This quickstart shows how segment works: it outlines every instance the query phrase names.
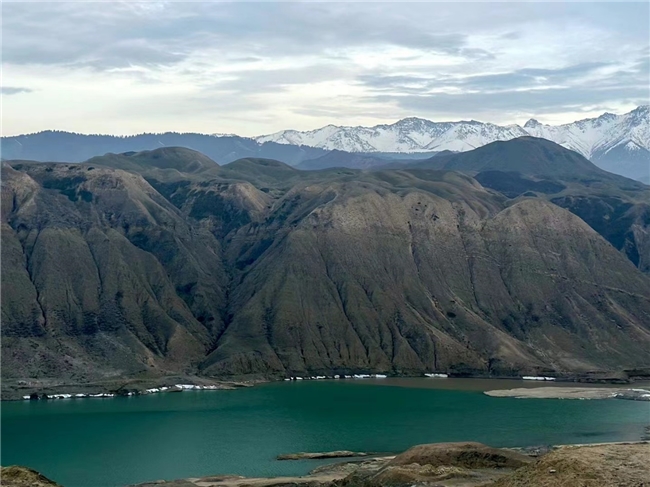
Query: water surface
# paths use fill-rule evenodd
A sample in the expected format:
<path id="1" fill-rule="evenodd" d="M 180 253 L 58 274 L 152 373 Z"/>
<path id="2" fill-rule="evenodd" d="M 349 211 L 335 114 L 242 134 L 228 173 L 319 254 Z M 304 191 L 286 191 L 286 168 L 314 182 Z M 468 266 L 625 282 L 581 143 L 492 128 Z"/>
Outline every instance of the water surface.
<path id="1" fill-rule="evenodd" d="M 2 403 L 2 465 L 19 464 L 34 468 L 66 487 L 113 487 L 151 480 L 220 474 L 263 476 L 304 474 L 324 461 L 275 461 L 277 454 L 303 451 L 326 451 L 344 449 L 362 451 L 397 452 L 419 443 L 472 440 L 496 446 L 516 446 L 638 440 L 649 420 L 649 403 L 619 400 L 580 401 L 572 400 L 493 398 L 483 395 L 481 390 L 495 388 L 493 380 L 488 387 L 465 380 L 454 391 L 452 381 L 433 379 L 423 383 L 428 387 L 376 385 L 366 381 L 307 381 L 275 383 L 231 391 L 193 391 L 124 398 Z"/>

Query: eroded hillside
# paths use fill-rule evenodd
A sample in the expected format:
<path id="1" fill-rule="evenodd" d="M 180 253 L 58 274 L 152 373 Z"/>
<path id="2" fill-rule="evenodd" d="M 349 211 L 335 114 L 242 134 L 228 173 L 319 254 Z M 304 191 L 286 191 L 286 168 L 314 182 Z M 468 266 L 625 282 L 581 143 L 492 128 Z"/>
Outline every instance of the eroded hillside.
<path id="1" fill-rule="evenodd" d="M 584 220 L 542 197 L 510 198 L 461 173 L 418 168 L 365 172 L 343 169 L 304 173 L 272 160 L 246 159 L 221 167 L 194 151 L 181 150 L 106 156 L 81 165 L 16 162 L 3 165 L 2 192 L 2 360 L 4 377 L 64 377 L 75 380 L 146 373 L 197 373 L 224 376 L 375 371 L 393 373 L 443 372 L 509 374 L 609 370 L 650 366 L 650 278 Z"/>

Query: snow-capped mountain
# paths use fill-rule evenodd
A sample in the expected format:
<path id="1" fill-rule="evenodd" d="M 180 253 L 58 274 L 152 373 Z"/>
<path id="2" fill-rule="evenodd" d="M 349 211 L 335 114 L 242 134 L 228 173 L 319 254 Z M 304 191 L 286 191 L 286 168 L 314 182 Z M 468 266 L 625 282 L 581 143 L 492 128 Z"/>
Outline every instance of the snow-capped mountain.
<path id="1" fill-rule="evenodd" d="M 591 158 L 607 152 L 618 146 L 625 146 L 632 150 L 636 150 L 641 148 L 650 149 L 650 106 L 644 105 L 624 115 L 617 115 L 610 113 L 605 113 L 599 117 L 557 126 L 544 125 L 531 118 L 523 127 L 531 135 L 551 140 L 565 147 L 580 153 L 586 157 Z"/>
<path id="2" fill-rule="evenodd" d="M 376 152 L 407 153 L 470 150 L 495 141 L 531 135 L 548 139 L 581 154 L 606 170 L 642 180 L 650 177 L 650 106 L 644 105 L 622 115 L 606 113 L 599 117 L 556 126 L 542 124 L 532 118 L 523 127 L 516 125 L 503 126 L 475 121 L 435 122 L 419 118 L 406 118 L 395 123 L 368 127 L 328 126 L 310 131 L 287 130 L 254 138 L 260 143 L 271 141 L 282 144 L 301 145 L 331 150 L 371 153 Z"/>
<path id="3" fill-rule="evenodd" d="M 370 127 L 355 127 L 330 125 L 311 131 L 284 130 L 273 134 L 255 137 L 261 143 L 270 141 L 283 144 L 300 145 L 351 152 L 427 152 L 444 150 L 461 151 L 470 150 L 488 143 L 528 135 L 545 138 L 578 152 L 588 158 L 623 144 L 650 150 L 650 106 L 644 105 L 624 115 L 605 113 L 599 117 L 556 126 L 542 124 L 532 118 L 523 127 L 516 125 L 503 126 L 475 121 L 436 122 L 414 117 L 401 120 L 393 124 Z"/>
<path id="4" fill-rule="evenodd" d="M 530 120 L 524 125 L 524 129 L 532 135 L 551 140 L 565 147 L 580 153 L 600 167 L 606 170 L 649 182 L 650 178 L 650 109 L 649 105 L 643 105 L 628 113 L 621 115 L 606 113 L 597 118 L 587 119 L 568 124 L 553 126 L 541 124 L 535 120 Z"/>
<path id="5" fill-rule="evenodd" d="M 271 141 L 284 144 L 303 145 L 331 150 L 339 150 L 349 152 L 390 152 L 401 153 L 432 152 L 444 150 L 463 151 L 470 150 L 497 140 L 507 140 L 529 134 L 519 126 L 513 125 L 504 127 L 493 124 L 474 121 L 448 122 L 437 122 L 411 117 L 389 125 L 379 125 L 372 127 L 351 127 L 330 125 L 316 130 L 303 132 L 288 130 L 255 138 L 260 143 Z"/>

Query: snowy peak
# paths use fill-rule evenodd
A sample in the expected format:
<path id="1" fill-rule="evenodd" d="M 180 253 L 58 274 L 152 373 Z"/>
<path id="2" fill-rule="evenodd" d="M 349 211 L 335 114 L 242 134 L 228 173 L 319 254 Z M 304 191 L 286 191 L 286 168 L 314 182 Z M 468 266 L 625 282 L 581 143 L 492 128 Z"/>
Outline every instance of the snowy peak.
<path id="1" fill-rule="evenodd" d="M 615 161 L 633 157 L 637 166 L 643 166 L 650 149 L 650 106 L 642 105 L 626 114 L 618 115 L 607 112 L 598 117 L 561 125 L 544 125 L 534 118 L 527 121 L 523 127 L 516 125 L 503 126 L 475 121 L 436 122 L 416 117 L 405 118 L 392 124 L 384 124 L 371 127 L 354 127 L 330 125 L 311 131 L 288 130 L 255 138 L 260 143 L 271 141 L 283 144 L 302 145 L 330 150 L 371 153 L 382 152 L 407 153 L 430 152 L 448 150 L 457 152 L 471 150 L 492 142 L 530 135 L 547 139 L 579 153 L 595 162 L 604 161 L 609 165 Z"/>
<path id="2" fill-rule="evenodd" d="M 436 122 L 416 117 L 405 118 L 392 124 L 384 124 L 371 127 L 355 127 L 330 125 L 311 131 L 288 130 L 255 138 L 259 142 L 271 141 L 284 144 L 303 145 L 330 150 L 339 150 L 349 152 L 383 152 L 414 153 L 446 150 L 459 151 L 470 150 L 498 140 L 506 140 L 527 135 L 545 138 L 580 153 L 588 158 L 595 158 L 611 149 L 631 142 L 630 151 L 634 147 L 650 150 L 650 107 L 644 104 L 624 115 L 605 113 L 598 117 L 555 126 L 543 124 L 532 118 L 522 127 L 518 125 L 503 126 L 475 121 Z"/>
<path id="3" fill-rule="evenodd" d="M 301 145 L 324 149 L 358 153 L 416 153 L 448 151 L 460 152 L 471 150 L 496 141 L 503 141 L 525 136 L 545 138 L 581 154 L 604 169 L 638 179 L 647 180 L 650 164 L 650 106 L 642 105 L 626 114 L 618 115 L 607 112 L 595 118 L 585 119 L 562 125 L 546 125 L 533 118 L 527 121 L 523 127 L 516 125 L 503 126 L 475 121 L 436 122 L 416 117 L 408 117 L 391 124 L 383 124 L 370 127 L 359 126 L 355 127 L 330 125 L 311 131 L 286 130 L 273 134 L 254 138 L 259 144 L 270 141 L 282 144 Z"/>
<path id="4" fill-rule="evenodd" d="M 310 146 L 331 150 L 339 150 L 349 152 L 385 152 L 412 153 L 445 150 L 463 151 L 472 149 L 497 140 L 507 140 L 528 134 L 520 127 L 516 125 L 504 127 L 475 121 L 445 122 L 436 122 L 414 117 L 409 117 L 390 124 L 384 124 L 371 127 L 339 127 L 331 125 L 315 130 L 302 132 L 289 130 L 255 138 L 260 143 L 271 141 L 279 143 Z"/>
<path id="5" fill-rule="evenodd" d="M 527 121 L 524 126 L 524 129 L 533 129 L 542 125 L 540 122 L 535 119 L 531 119 Z"/>
<path id="6" fill-rule="evenodd" d="M 416 117 L 407 117 L 396 122 L 391 126 L 410 127 L 418 127 L 430 125 L 434 122 L 429 121 L 429 120 Z"/>
<path id="7" fill-rule="evenodd" d="M 526 124 L 525 129 L 532 135 L 549 139 L 578 152 L 590 159 L 595 160 L 601 157 L 611 149 L 632 142 L 634 146 L 648 150 L 650 149 L 650 118 L 648 106 L 644 105 L 637 108 L 626 114 L 620 115 L 606 113 L 596 118 L 581 120 L 573 123 L 556 126 L 540 124 L 534 126 Z"/>

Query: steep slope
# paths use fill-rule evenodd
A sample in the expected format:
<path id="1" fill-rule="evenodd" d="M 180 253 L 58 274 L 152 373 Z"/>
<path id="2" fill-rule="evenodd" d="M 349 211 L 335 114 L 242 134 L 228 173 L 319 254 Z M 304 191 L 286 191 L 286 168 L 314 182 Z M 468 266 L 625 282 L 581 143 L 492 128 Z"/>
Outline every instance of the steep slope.
<path id="1" fill-rule="evenodd" d="M 404 373 L 425 370 L 478 371 L 507 374 L 517 370 L 587 370 L 604 366 L 617 367 L 636 356 L 642 362 L 648 358 L 644 348 L 648 344 L 649 280 L 578 217 L 547 202 L 529 199 L 502 211 L 498 202 L 468 180 L 424 180 L 425 174 L 376 174 L 376 184 L 351 182 L 319 186 L 311 185 L 284 198 L 281 220 L 290 223 L 290 229 L 279 227 L 273 220 L 233 237 L 229 255 L 243 271 L 242 281 L 231 298 L 232 321 L 201 369 L 208 375 L 251 373 L 261 369 L 285 373 L 368 370 Z M 408 178 L 422 188 L 386 191 L 379 180 Z"/>
<path id="2" fill-rule="evenodd" d="M 473 151 L 435 156 L 425 161 L 410 163 L 406 167 L 424 167 L 465 172 L 472 175 L 484 186 L 499 192 L 508 198 L 543 197 L 579 216 L 625 255 L 644 272 L 650 271 L 650 187 L 635 181 L 609 173 L 600 169 L 580 155 L 548 140 L 531 137 L 523 137 L 514 140 L 489 144 Z"/>
<path id="3" fill-rule="evenodd" d="M 3 376 L 90 378 L 108 375 L 126 375 L 144 371 L 192 370 L 224 326 L 221 314 L 224 298 L 225 277 L 220 258 L 219 244 L 211 234 L 186 222 L 175 208 L 139 176 L 123 171 L 71 165 L 18 164 L 14 169 L 3 164 L 2 181 L 3 210 L 2 231 L 2 292 Z"/>
<path id="4" fill-rule="evenodd" d="M 17 162 L 3 165 L 2 184 L 2 357 L 4 378 L 53 377 L 80 381 L 96 377 L 195 372 L 215 376 L 264 375 L 381 371 L 399 374 L 432 371 L 502 375 L 568 373 L 650 366 L 650 279 L 584 221 L 542 197 L 510 199 L 462 173 L 419 168 L 377 171 L 342 169 L 299 171 L 275 160 L 248 158 L 204 171 L 190 162 L 201 158 L 190 152 L 162 152 L 163 162 L 144 153 L 129 170 L 115 169 L 134 156 L 109 156 L 82 164 L 48 164 Z M 582 184 L 577 177 L 564 184 L 592 188 L 593 178 Z M 602 185 L 587 197 L 608 189 Z"/>
<path id="5" fill-rule="evenodd" d="M 592 186 L 591 191 L 586 191 L 582 188 L 573 186 L 557 193 L 550 191 L 547 197 L 555 204 L 567 209 L 581 218 L 625 255 L 643 272 L 650 273 L 650 188 L 625 190 L 600 183 Z"/>
<path id="6" fill-rule="evenodd" d="M 592 160 L 600 167 L 604 170 L 643 182 L 650 185 L 650 151 L 634 142 L 630 141 L 626 143 L 625 141 L 605 151 L 599 151 L 592 156 Z"/>

